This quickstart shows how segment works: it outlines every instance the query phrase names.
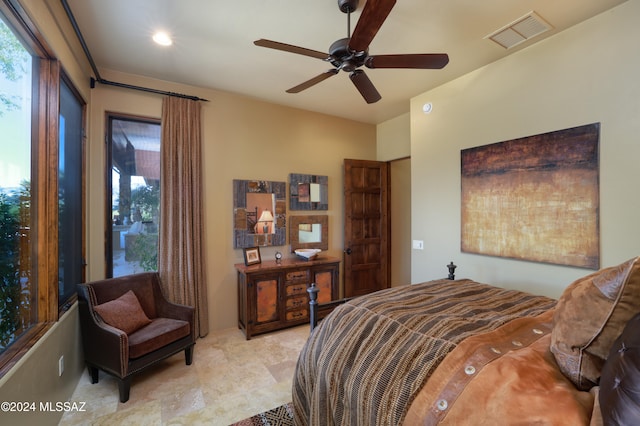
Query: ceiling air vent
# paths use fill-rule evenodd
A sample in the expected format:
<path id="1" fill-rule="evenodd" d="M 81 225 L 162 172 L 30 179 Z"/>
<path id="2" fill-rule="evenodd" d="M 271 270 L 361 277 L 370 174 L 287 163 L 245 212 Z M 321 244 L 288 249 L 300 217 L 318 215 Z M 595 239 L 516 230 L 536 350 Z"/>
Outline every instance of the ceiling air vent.
<path id="1" fill-rule="evenodd" d="M 484 38 L 489 39 L 507 49 L 511 48 L 534 37 L 551 29 L 553 27 L 545 21 L 533 11 L 489 35 Z"/>

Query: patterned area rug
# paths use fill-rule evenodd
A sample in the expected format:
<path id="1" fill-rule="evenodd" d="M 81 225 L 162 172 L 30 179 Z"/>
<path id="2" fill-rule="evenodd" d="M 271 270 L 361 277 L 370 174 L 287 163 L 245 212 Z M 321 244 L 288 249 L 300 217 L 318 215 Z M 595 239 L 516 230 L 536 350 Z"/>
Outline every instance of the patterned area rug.
<path id="1" fill-rule="evenodd" d="M 240 421 L 230 426 L 294 426 L 293 415 L 293 410 L 291 402 Z"/>

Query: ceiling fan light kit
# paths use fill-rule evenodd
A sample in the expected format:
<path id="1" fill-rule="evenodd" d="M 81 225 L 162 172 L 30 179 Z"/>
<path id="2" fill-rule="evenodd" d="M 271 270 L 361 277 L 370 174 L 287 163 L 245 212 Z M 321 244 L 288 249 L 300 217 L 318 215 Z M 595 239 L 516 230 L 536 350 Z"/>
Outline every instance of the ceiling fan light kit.
<path id="1" fill-rule="evenodd" d="M 368 0 L 364 7 L 353 33 L 350 33 L 350 14 L 357 9 L 360 0 L 338 0 L 339 9 L 348 15 L 347 24 L 347 37 L 339 39 L 332 43 L 327 53 L 279 42 L 263 39 L 254 41 L 255 46 L 270 48 L 311 57 L 329 62 L 334 68 L 329 70 L 287 90 L 287 93 L 298 93 L 319 83 L 336 74 L 341 70 L 350 73 L 350 79 L 367 103 L 374 103 L 380 100 L 381 96 L 361 66 L 371 69 L 381 68 L 422 69 L 441 69 L 449 62 L 448 54 L 413 54 L 369 55 L 368 49 L 371 42 L 395 5 L 396 0 Z"/>

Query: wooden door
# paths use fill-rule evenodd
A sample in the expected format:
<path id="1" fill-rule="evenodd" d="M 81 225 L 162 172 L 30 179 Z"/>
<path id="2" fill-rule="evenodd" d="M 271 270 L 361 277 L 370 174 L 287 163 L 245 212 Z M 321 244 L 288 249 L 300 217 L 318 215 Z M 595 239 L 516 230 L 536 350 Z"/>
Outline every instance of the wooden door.
<path id="1" fill-rule="evenodd" d="M 390 188 L 388 163 L 382 162 L 346 159 L 344 165 L 345 219 L 344 297 L 354 297 L 390 287 Z"/>

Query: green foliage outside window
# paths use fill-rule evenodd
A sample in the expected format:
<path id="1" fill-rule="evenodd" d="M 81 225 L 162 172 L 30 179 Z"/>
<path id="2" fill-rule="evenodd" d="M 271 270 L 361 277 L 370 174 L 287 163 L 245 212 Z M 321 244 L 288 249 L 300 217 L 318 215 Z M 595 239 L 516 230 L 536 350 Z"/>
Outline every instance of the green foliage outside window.
<path id="1" fill-rule="evenodd" d="M 160 196 L 158 185 L 147 185 L 134 188 L 131 192 L 131 198 L 132 206 L 140 215 L 142 220 L 145 224 L 145 233 L 142 233 L 133 240 L 130 249 L 130 255 L 139 262 L 140 267 L 145 271 L 157 271 L 158 267 L 158 226 L 157 226 Z"/>
<path id="2" fill-rule="evenodd" d="M 25 75 L 28 58 L 28 54 L 17 38 L 13 34 L 4 22 L 0 19 L 0 72 L 8 81 L 17 81 Z M 20 97 L 12 96 L 0 90 L 0 118 L 5 111 L 16 110 L 20 108 Z"/>
<path id="3" fill-rule="evenodd" d="M 141 215 L 144 222 L 152 221 L 157 218 L 157 215 L 159 207 L 159 186 L 146 185 L 134 188 L 131 192 L 131 199 L 132 207 L 138 210 Z"/>
<path id="4" fill-rule="evenodd" d="M 31 302 L 30 193 L 30 184 L 23 181 L 20 188 L 11 190 L 1 186 L 6 182 L 0 182 L 0 352 L 6 349 L 15 339 L 32 325 Z M 29 70 L 30 56 L 8 26 L 0 18 L 0 82 L 18 82 L 27 75 Z M 21 96 L 9 93 L 0 84 L 0 119 L 8 112 L 21 110 L 24 102 Z M 0 144 L 20 143 L 12 140 L 6 140 L 7 134 Z"/>
<path id="5" fill-rule="evenodd" d="M 17 336 L 29 326 L 30 294 L 30 270 L 29 259 L 30 253 L 24 253 L 24 248 L 28 250 L 30 234 L 29 223 L 29 206 L 30 192 L 28 183 L 23 183 L 20 192 L 10 194 L 0 193 L 0 352 L 14 341 Z"/>
<path id="6" fill-rule="evenodd" d="M 158 234 L 140 234 L 134 239 L 132 241 L 130 249 L 131 256 L 138 261 L 141 268 L 145 271 L 158 271 Z"/>

